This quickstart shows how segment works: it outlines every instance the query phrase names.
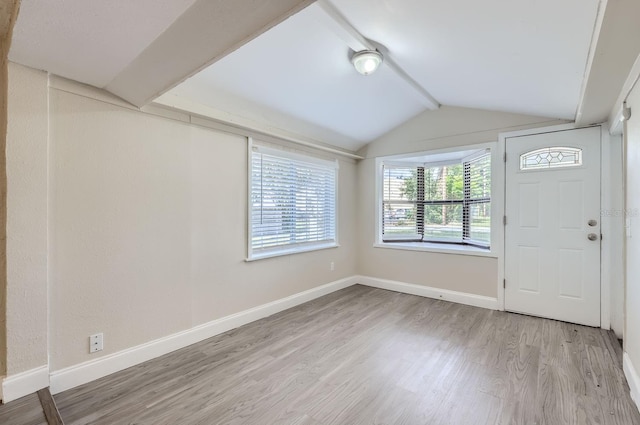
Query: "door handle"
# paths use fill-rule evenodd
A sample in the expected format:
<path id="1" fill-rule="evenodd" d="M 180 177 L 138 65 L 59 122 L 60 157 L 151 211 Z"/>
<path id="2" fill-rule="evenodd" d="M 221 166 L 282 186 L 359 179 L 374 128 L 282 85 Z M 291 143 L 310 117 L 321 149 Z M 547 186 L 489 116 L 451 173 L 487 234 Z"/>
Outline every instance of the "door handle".
<path id="1" fill-rule="evenodd" d="M 589 233 L 588 236 L 587 236 L 590 241 L 594 241 L 598 239 L 598 236 L 594 233 Z"/>

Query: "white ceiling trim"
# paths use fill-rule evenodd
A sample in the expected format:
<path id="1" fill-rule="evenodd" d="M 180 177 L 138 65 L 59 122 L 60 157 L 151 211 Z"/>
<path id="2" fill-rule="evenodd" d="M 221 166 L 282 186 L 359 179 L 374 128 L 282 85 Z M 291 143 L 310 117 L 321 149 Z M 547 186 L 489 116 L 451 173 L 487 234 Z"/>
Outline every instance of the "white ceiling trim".
<path id="1" fill-rule="evenodd" d="M 362 35 L 358 31 L 328 0 L 318 0 L 316 3 L 329 19 L 327 23 L 330 29 L 347 44 L 347 46 L 356 52 L 362 50 L 377 50 L 376 46 Z M 406 73 L 390 56 L 387 52 L 382 52 L 384 57 L 384 63 L 392 70 L 407 84 L 423 98 L 424 104 L 427 109 L 434 110 L 439 108 L 440 104 L 429 92 Z"/>

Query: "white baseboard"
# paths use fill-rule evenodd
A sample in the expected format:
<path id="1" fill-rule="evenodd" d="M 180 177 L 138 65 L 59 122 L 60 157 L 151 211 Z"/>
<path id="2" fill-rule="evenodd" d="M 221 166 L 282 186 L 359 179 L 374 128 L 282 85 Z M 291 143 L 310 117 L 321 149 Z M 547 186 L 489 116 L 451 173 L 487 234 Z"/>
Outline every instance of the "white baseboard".
<path id="1" fill-rule="evenodd" d="M 489 309 L 498 310 L 498 302 L 497 298 L 489 297 L 466 293 L 436 288 L 420 285 L 382 279 L 364 276 L 357 276 L 356 282 L 368 286 L 414 295 L 443 300 L 468 305 Z"/>
<path id="2" fill-rule="evenodd" d="M 629 385 L 631 398 L 635 402 L 636 406 L 640 408 L 640 377 L 637 372 L 629 357 L 626 351 L 623 355 L 623 371 Z"/>
<path id="3" fill-rule="evenodd" d="M 358 283 L 368 286 L 480 307 L 491 309 L 498 309 L 497 299 L 488 297 L 381 279 L 363 276 L 353 276 L 336 281 L 269 303 L 206 323 L 178 333 L 76 365 L 52 372 L 49 377 L 51 394 L 56 394 L 169 353 L 249 323 L 274 314 Z"/>
<path id="4" fill-rule="evenodd" d="M 266 304 L 212 321 L 178 333 L 76 365 L 52 372 L 50 378 L 50 389 L 52 394 L 56 394 L 163 355 L 241 326 L 350 286 L 356 283 L 356 277 L 350 277 L 336 281 Z"/>
<path id="5" fill-rule="evenodd" d="M 2 397 L 3 403 L 7 403 L 35 392 L 49 386 L 49 367 L 45 365 L 17 374 L 6 377 L 2 382 Z"/>

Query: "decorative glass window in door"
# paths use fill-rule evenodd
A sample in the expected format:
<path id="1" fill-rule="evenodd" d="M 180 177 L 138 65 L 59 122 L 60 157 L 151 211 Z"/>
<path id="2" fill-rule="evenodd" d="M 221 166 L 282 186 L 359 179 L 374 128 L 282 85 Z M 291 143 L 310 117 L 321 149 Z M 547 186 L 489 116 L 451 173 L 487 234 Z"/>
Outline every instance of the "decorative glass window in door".
<path id="1" fill-rule="evenodd" d="M 534 170 L 567 167 L 578 166 L 582 165 L 582 149 L 569 147 L 550 147 L 546 148 L 538 149 L 520 155 L 520 170 Z"/>

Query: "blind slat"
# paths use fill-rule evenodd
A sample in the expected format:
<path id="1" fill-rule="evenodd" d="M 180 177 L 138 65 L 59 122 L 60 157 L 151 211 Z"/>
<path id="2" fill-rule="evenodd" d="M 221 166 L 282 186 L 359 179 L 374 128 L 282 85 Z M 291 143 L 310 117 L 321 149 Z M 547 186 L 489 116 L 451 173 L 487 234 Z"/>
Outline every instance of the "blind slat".
<path id="1" fill-rule="evenodd" d="M 252 236 L 250 246 L 253 252 L 272 248 L 304 246 L 315 243 L 336 242 L 336 184 L 337 168 L 335 164 L 325 161 L 318 161 L 311 158 L 307 161 L 254 150 L 251 154 L 250 211 L 250 223 Z"/>

